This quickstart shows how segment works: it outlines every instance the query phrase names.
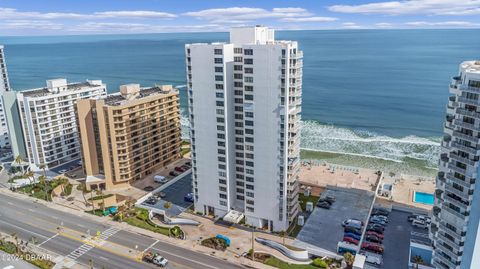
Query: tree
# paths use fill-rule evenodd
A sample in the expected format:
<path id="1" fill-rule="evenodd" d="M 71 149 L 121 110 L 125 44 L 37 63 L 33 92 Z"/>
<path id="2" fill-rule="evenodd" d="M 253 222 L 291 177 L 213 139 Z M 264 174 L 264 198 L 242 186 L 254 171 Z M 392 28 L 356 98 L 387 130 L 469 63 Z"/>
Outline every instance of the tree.
<path id="1" fill-rule="evenodd" d="M 423 264 L 424 262 L 422 257 L 418 255 L 417 255 L 413 257 L 412 260 L 415 265 L 415 268 L 417 269 L 419 268 L 419 264 Z"/>
<path id="2" fill-rule="evenodd" d="M 28 172 L 24 173 L 24 176 L 28 178 L 30 182 L 31 186 L 32 185 L 35 183 L 33 182 L 34 178 L 34 173 L 31 171 L 26 171 Z"/>
<path id="3" fill-rule="evenodd" d="M 15 159 L 15 161 L 20 167 L 21 165 L 22 174 L 24 174 L 24 169 L 23 164 L 22 166 L 23 161 L 22 157 L 19 155 L 17 155 Z"/>
<path id="4" fill-rule="evenodd" d="M 101 196 L 102 202 L 102 211 L 106 210 L 105 209 L 105 195 L 104 195 L 102 190 L 99 189 L 96 194 L 100 196 Z"/>
<path id="5" fill-rule="evenodd" d="M 42 175 L 38 177 L 40 185 L 42 185 L 44 189 L 45 195 L 45 200 L 48 201 L 49 201 L 47 187 L 46 181 L 46 177 L 43 175 Z"/>
<path id="6" fill-rule="evenodd" d="M 344 258 L 347 265 L 347 268 L 351 268 L 353 267 L 354 259 L 355 261 L 355 256 L 349 252 L 347 252 L 344 254 Z"/>

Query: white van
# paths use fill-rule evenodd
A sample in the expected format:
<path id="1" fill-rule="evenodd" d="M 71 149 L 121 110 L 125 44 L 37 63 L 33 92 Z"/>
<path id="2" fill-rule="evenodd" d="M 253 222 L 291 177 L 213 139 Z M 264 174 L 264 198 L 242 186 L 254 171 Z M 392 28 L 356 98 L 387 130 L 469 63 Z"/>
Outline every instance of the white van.
<path id="1" fill-rule="evenodd" d="M 381 265 L 383 261 L 382 255 L 370 252 L 363 252 L 362 250 L 361 254 L 363 254 L 366 258 L 365 262 L 376 265 Z"/>
<path id="2" fill-rule="evenodd" d="M 415 227 L 423 229 L 428 229 L 428 226 L 426 222 L 422 220 L 421 220 L 416 219 L 412 221 L 412 225 Z"/>
<path id="3" fill-rule="evenodd" d="M 154 177 L 154 181 L 158 183 L 164 183 L 166 182 L 166 178 L 163 176 L 159 175 L 155 175 Z"/>

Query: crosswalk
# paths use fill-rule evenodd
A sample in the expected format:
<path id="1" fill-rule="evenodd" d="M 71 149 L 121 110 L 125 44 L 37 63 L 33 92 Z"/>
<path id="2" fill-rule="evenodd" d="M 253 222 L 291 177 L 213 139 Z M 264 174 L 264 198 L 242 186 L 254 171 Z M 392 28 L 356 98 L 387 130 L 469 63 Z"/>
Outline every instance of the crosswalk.
<path id="1" fill-rule="evenodd" d="M 99 235 L 94 238 L 95 243 L 88 242 L 80 246 L 69 254 L 66 257 L 72 260 L 75 260 L 89 251 L 94 248 L 96 243 L 105 241 L 107 239 L 115 234 L 121 230 L 116 228 L 112 227 L 103 232 Z"/>

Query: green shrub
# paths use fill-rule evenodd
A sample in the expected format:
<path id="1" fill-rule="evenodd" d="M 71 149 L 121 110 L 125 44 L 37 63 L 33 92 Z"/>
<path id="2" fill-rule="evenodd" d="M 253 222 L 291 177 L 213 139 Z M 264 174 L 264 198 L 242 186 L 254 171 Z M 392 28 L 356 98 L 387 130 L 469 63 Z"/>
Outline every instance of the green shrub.
<path id="1" fill-rule="evenodd" d="M 313 260 L 312 265 L 320 268 L 327 268 L 327 263 L 323 260 L 319 258 L 317 258 Z"/>

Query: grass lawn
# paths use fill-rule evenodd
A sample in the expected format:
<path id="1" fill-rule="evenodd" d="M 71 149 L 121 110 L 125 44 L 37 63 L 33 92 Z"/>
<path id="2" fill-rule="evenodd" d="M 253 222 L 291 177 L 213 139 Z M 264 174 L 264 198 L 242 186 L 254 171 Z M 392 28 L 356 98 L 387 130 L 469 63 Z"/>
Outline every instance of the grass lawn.
<path id="1" fill-rule="evenodd" d="M 148 211 L 144 209 L 136 208 L 134 210 L 134 214 L 129 214 L 132 216 L 122 219 L 130 225 L 145 229 L 168 236 L 170 235 L 170 228 L 166 227 L 159 227 L 152 224 L 148 218 Z"/>
<path id="2" fill-rule="evenodd" d="M 315 267 L 315 266 L 307 264 L 308 265 L 289 264 L 278 259 L 272 256 L 270 256 L 270 257 L 266 259 L 264 263 L 268 265 L 282 269 L 319 269 L 319 267 Z"/>
<path id="3" fill-rule="evenodd" d="M 314 207 L 315 207 L 316 203 L 318 202 L 319 198 L 318 196 L 312 196 L 306 197 L 302 194 L 304 193 L 300 193 L 298 198 L 300 205 L 302 209 L 302 211 L 304 211 L 306 210 L 306 206 L 307 202 L 312 202 Z"/>

